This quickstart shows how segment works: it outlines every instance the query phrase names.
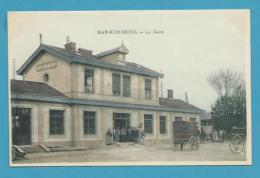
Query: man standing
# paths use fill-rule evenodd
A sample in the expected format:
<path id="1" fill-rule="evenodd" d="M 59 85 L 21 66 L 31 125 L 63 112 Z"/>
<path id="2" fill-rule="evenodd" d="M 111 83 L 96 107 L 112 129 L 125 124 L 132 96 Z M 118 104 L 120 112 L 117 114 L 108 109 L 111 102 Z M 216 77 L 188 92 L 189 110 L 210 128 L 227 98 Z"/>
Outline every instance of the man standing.
<path id="1" fill-rule="evenodd" d="M 134 134 L 134 129 L 135 128 L 131 127 L 131 142 L 134 142 L 134 136 L 135 132 Z"/>
<path id="2" fill-rule="evenodd" d="M 122 140 L 122 142 L 125 142 L 126 140 L 126 128 L 124 126 L 121 130 Z"/>

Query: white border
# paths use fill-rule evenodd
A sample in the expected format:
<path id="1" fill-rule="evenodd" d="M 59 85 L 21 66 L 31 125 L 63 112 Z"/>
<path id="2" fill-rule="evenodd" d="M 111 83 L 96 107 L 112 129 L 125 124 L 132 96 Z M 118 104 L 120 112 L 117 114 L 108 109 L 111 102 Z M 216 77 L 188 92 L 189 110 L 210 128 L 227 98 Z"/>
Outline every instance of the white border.
<path id="1" fill-rule="evenodd" d="M 194 165 L 226 165 L 252 165 L 252 144 L 251 111 L 251 53 L 251 46 L 250 41 L 251 43 L 250 28 L 248 28 L 247 34 L 249 38 L 247 48 L 248 54 L 248 58 L 246 61 L 246 99 L 247 107 L 246 111 L 247 115 L 247 140 L 246 147 L 247 145 L 246 152 L 246 161 L 171 161 L 149 162 L 92 162 L 84 163 L 80 162 L 70 163 L 65 162 L 53 163 L 39 163 L 21 164 L 12 162 L 11 149 L 9 149 L 9 165 L 12 167 L 25 167 L 29 166 L 33 167 L 42 166 L 157 166 L 176 165 L 180 166 L 185 165 L 183 166 Z M 11 13 L 44 13 L 84 13 L 89 12 L 87 13 L 105 12 L 103 11 L 9 11 L 8 14 Z M 11 113 L 11 105 L 10 82 L 10 75 L 8 70 L 8 96 L 9 102 L 8 100 L 9 114 L 9 148 L 11 148 L 11 135 L 10 131 L 12 130 L 11 125 L 12 120 Z M 248 26 L 250 27 L 250 9 L 235 9 L 237 10 L 230 9 L 220 10 L 222 9 L 216 10 L 194 10 L 174 10 L 175 11 L 220 11 L 218 12 L 225 11 L 246 11 L 249 13 L 249 17 Z M 174 11 L 172 10 L 141 10 L 144 11 L 153 11 L 159 13 L 170 11 Z M 126 12 L 121 10 L 119 11 L 104 11 L 106 12 L 110 12 L 114 13 L 119 12 Z M 134 10 L 127 10 L 133 12 L 141 12 Z M 11 63 L 8 59 L 8 69 Z"/>

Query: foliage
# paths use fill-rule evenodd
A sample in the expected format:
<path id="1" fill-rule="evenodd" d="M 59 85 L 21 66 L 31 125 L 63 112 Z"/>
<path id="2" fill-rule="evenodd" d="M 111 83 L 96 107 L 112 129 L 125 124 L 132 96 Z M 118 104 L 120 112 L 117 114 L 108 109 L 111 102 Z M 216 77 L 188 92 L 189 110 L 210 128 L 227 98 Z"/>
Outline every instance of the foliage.
<path id="1" fill-rule="evenodd" d="M 227 130 L 225 131 L 230 132 L 232 127 L 234 126 L 241 127 L 245 127 L 246 121 L 246 103 L 245 94 L 241 95 L 227 96 L 222 96 L 218 98 L 214 105 L 212 107 L 212 111 L 211 113 L 213 121 L 214 126 L 217 130 L 222 129 Z"/>
<path id="2" fill-rule="evenodd" d="M 240 73 L 233 72 L 229 70 L 223 70 L 219 72 L 212 74 L 208 77 L 208 81 L 211 86 L 217 91 L 218 95 L 217 101 L 213 104 L 211 110 L 211 114 L 213 121 L 214 128 L 218 130 L 223 129 L 230 133 L 232 126 L 245 127 L 246 123 L 246 94 L 245 83 Z"/>

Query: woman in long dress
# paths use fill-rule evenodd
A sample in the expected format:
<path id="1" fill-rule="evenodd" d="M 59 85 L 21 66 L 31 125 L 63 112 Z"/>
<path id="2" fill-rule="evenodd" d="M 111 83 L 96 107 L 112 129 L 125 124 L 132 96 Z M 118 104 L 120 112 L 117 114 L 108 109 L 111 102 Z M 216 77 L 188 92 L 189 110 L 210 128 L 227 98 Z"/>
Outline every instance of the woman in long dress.
<path id="1" fill-rule="evenodd" d="M 111 145 L 113 143 L 113 139 L 111 130 L 109 128 L 108 131 L 106 133 L 106 145 Z"/>

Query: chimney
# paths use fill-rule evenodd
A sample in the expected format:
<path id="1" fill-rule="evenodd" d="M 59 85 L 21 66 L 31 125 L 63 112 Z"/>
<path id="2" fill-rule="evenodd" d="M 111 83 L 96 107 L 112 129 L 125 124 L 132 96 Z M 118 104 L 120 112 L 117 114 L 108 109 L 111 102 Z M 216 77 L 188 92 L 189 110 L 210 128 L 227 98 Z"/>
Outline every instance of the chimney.
<path id="1" fill-rule="evenodd" d="M 70 37 L 68 36 L 67 35 L 66 40 L 65 49 L 72 52 L 76 52 L 76 43 L 70 41 Z"/>
<path id="2" fill-rule="evenodd" d="M 188 104 L 189 101 L 188 98 L 188 94 L 189 93 L 185 92 L 185 100 Z"/>
<path id="3" fill-rule="evenodd" d="M 92 55 L 92 51 L 87 49 L 79 48 L 78 51 L 82 56 L 85 56 Z"/>
<path id="4" fill-rule="evenodd" d="M 168 99 L 173 99 L 173 90 L 171 89 L 166 90 L 168 91 Z"/>

